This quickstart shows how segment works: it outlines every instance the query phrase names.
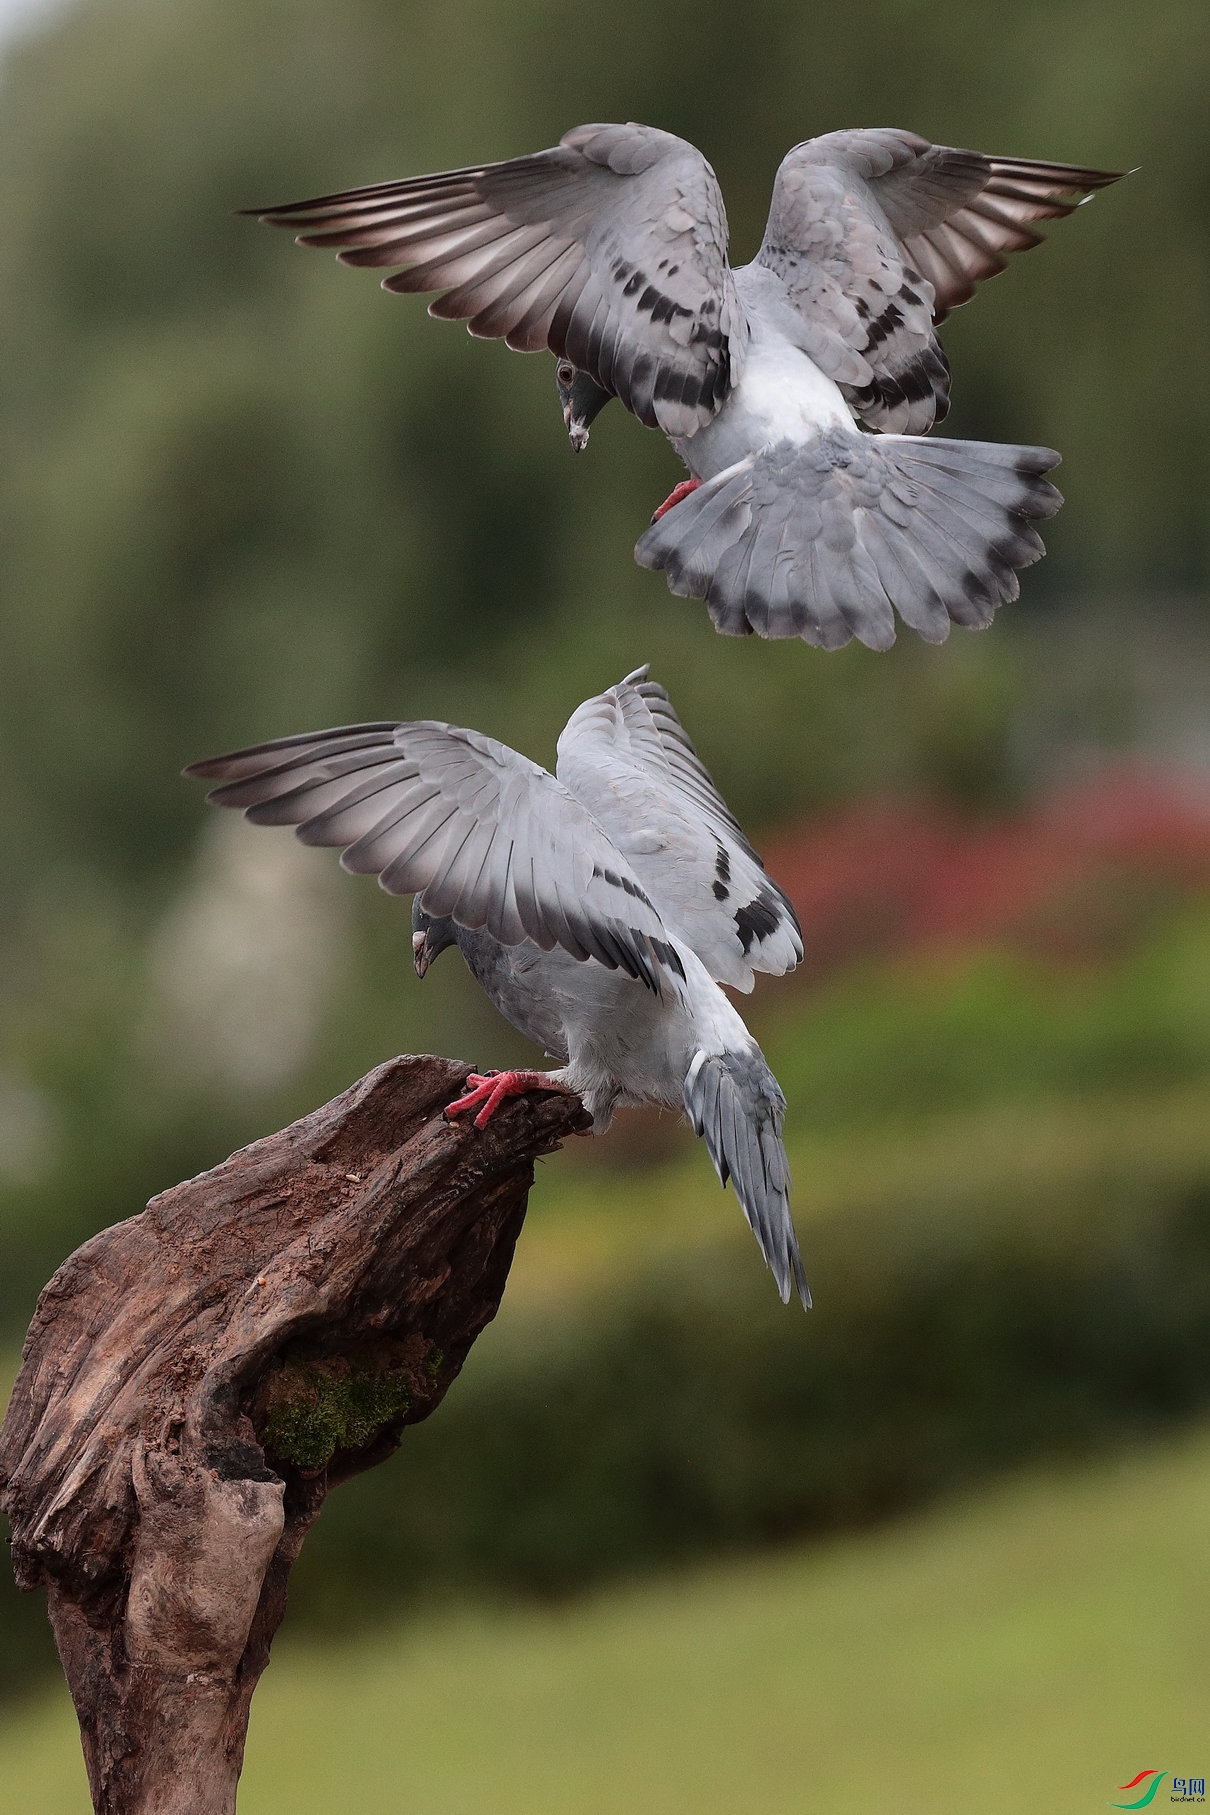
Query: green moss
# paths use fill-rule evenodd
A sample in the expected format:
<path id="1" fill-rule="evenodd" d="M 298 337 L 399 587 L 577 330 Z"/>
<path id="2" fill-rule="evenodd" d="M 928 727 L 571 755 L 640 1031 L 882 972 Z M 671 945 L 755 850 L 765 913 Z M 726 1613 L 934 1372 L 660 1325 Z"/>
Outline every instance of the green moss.
<path id="1" fill-rule="evenodd" d="M 286 1361 L 271 1382 L 263 1440 L 266 1450 L 308 1472 L 323 1468 L 338 1449 L 362 1449 L 382 1427 L 407 1410 L 412 1398 L 404 1374 L 396 1372 L 381 1373 L 369 1366 L 338 1359 L 329 1363 Z"/>

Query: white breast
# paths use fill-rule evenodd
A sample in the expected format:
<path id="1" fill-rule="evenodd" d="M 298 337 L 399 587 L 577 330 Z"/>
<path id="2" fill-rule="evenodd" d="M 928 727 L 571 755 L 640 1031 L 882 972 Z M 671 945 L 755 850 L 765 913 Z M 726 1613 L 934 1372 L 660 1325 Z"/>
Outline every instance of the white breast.
<path id="1" fill-rule="evenodd" d="M 752 338 L 741 378 L 715 418 L 690 438 L 674 443 L 694 476 L 706 479 L 760 448 L 784 439 L 798 446 L 824 429 L 837 428 L 855 434 L 860 433 L 837 385 L 823 373 L 804 352 L 774 332 Z"/>

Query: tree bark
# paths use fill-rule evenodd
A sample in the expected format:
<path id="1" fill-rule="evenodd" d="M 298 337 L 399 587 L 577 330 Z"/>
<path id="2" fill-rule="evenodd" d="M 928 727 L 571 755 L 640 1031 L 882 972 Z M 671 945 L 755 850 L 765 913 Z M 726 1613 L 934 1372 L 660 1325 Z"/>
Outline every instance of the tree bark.
<path id="1" fill-rule="evenodd" d="M 533 1179 L 533 1160 L 589 1124 L 577 1097 L 556 1091 L 509 1100 L 483 1131 L 442 1117 L 469 1069 L 439 1058 L 396 1058 L 319 1110 L 151 1201 L 142 1213 L 94 1237 L 67 1260 L 41 1295 L 0 1439 L 0 1501 L 12 1521 L 14 1570 L 21 1588 L 47 1587 L 49 1617 L 77 1712 L 95 1810 L 120 1815 L 233 1815 L 251 1698 L 285 1608 L 288 1573 L 330 1487 L 392 1454 L 406 1426 L 430 1415 L 459 1371 L 472 1342 L 497 1311 Z"/>

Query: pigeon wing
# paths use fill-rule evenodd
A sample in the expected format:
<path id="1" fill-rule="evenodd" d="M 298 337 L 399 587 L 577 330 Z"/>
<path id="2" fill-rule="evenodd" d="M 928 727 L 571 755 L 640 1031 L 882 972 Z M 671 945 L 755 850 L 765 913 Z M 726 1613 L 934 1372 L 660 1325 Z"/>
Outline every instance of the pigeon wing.
<path id="1" fill-rule="evenodd" d="M 418 894 L 423 908 L 434 917 L 448 915 L 465 928 L 484 928 L 507 946 L 527 941 L 624 971 L 658 993 L 677 988 L 684 971 L 658 911 L 630 864 L 573 794 L 543 768 L 487 736 L 438 722 L 362 724 L 280 740 L 195 764 L 185 773 L 222 783 L 207 797 L 216 804 L 241 809 L 254 824 L 294 826 L 304 843 L 343 847 L 342 866 L 355 873 L 375 874 L 389 894 Z"/>
<path id="2" fill-rule="evenodd" d="M 1121 174 L 1046 163 L 988 157 L 976 152 L 936 146 L 915 134 L 890 128 L 835 132 L 804 142 L 789 153 L 778 171 L 766 233 L 757 261 L 780 276 L 806 325 L 804 348 L 841 387 L 858 417 L 873 428 L 917 435 L 944 418 L 948 407 L 949 371 L 934 328 L 952 308 L 969 299 L 978 283 L 1005 268 L 1008 253 L 1040 244 L 1035 222 L 1064 215 Z"/>
<path id="3" fill-rule="evenodd" d="M 256 212 L 263 221 L 295 229 L 300 244 L 335 250 L 345 263 L 391 269 L 383 287 L 396 292 L 443 292 L 429 307 L 433 316 L 467 320 L 470 331 L 527 352 L 547 348 L 590 374 L 648 426 L 687 437 L 712 418 L 738 375 L 748 335 L 726 255 L 728 225 L 714 172 L 695 147 L 669 133 L 634 123 L 587 125 L 572 130 L 553 148 L 509 161 L 383 184 Z"/>
<path id="4" fill-rule="evenodd" d="M 755 969 L 783 975 L 803 957 L 800 932 L 791 904 L 770 877 L 715 788 L 663 689 L 641 669 L 576 710 L 560 738 L 557 774 L 629 860 L 669 926 L 693 950 L 714 979 L 746 991 L 752 989 Z"/>

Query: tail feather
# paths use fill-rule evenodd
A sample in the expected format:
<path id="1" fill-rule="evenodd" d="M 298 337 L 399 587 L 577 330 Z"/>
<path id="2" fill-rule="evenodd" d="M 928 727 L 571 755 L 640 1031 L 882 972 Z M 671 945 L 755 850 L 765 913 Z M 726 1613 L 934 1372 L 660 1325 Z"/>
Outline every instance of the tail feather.
<path id="1" fill-rule="evenodd" d="M 1018 572 L 1045 553 L 1035 523 L 1055 513 L 1063 499 L 1043 476 L 1058 463 L 1058 454 L 1043 448 L 891 435 L 869 436 L 829 431 L 800 446 L 785 442 L 760 450 L 701 485 L 650 527 L 634 551 L 640 565 L 664 572 L 673 593 L 705 600 L 721 633 L 801 638 L 829 649 L 856 637 L 870 647 L 885 648 L 894 640 L 896 615 L 930 642 L 944 641 L 952 623 L 983 628 L 1000 605 L 1019 596 Z"/>
<path id="2" fill-rule="evenodd" d="M 927 642 L 940 643 L 947 636 L 951 618 L 945 606 L 924 578 L 918 564 L 912 560 L 910 546 L 891 532 L 891 524 L 873 518 L 867 529 L 866 540 L 888 603 L 898 597 L 901 618 Z"/>
<path id="3" fill-rule="evenodd" d="M 678 564 L 693 585 L 708 585 L 717 564 L 716 547 L 722 551 L 738 547 L 751 523 L 751 513 L 747 500 L 741 492 L 719 487 L 693 514 L 692 520 L 683 525 L 684 535 L 678 542 Z M 705 596 L 703 592 L 689 596 Z"/>
<path id="4" fill-rule="evenodd" d="M 790 1176 L 782 1139 L 785 1098 L 759 1050 L 754 1047 L 746 1051 L 715 1053 L 698 1052 L 690 1066 L 683 1086 L 686 1109 L 696 1133 L 704 1138 L 721 1183 L 731 1181 L 746 1218 L 773 1273 L 782 1301 L 787 1303 L 795 1286 L 805 1309 L 812 1303 L 789 1207 Z"/>

